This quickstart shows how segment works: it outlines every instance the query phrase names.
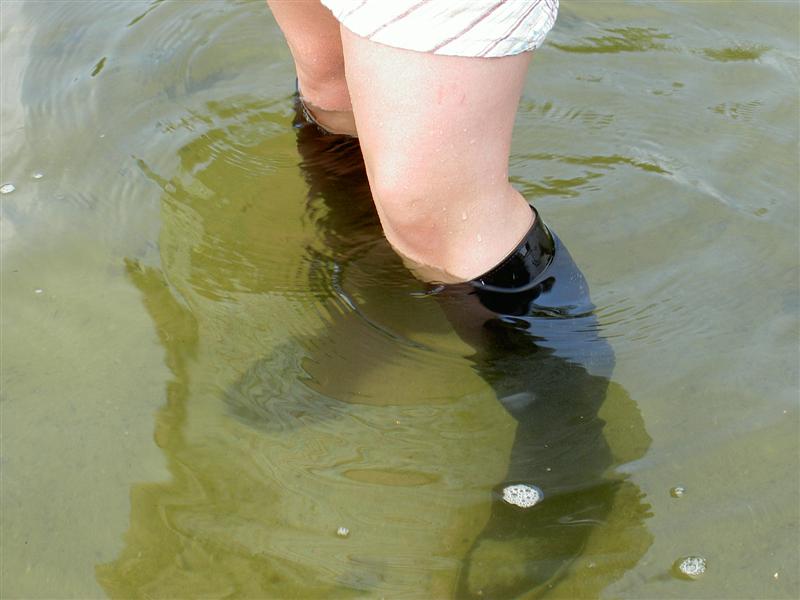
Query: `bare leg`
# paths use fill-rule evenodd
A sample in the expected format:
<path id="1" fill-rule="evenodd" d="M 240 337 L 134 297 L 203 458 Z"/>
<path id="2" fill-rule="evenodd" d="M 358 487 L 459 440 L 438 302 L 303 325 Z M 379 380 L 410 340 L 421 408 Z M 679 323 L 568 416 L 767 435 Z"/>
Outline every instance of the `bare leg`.
<path id="1" fill-rule="evenodd" d="M 440 56 L 398 49 L 366 40 L 341 27 L 348 87 L 373 195 L 387 239 L 421 277 L 448 283 L 473 279 L 492 269 L 513 251 L 532 224 L 533 216 L 524 198 L 508 182 L 508 163 L 514 118 L 531 54 L 489 59 Z"/>
<path id="2" fill-rule="evenodd" d="M 268 4 L 286 39 L 294 60 L 300 89 L 304 103 L 319 123 L 331 132 L 356 135 L 350 99 L 344 73 L 344 62 L 338 21 L 333 16 L 318 0 L 268 0 Z"/>

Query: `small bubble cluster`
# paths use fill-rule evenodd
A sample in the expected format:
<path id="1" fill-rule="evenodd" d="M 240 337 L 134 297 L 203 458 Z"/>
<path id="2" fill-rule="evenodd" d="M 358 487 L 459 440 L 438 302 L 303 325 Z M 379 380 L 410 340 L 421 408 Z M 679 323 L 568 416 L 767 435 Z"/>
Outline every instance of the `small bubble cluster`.
<path id="1" fill-rule="evenodd" d="M 682 486 L 674 486 L 670 491 L 670 495 L 675 498 L 679 498 L 683 497 L 686 491 L 686 488 Z"/>
<path id="2" fill-rule="evenodd" d="M 337 536 L 344 538 L 349 537 L 350 533 L 349 529 L 347 527 L 341 526 L 336 531 Z"/>
<path id="3" fill-rule="evenodd" d="M 679 574 L 690 579 L 696 579 L 703 575 L 706 571 L 706 559 L 699 556 L 688 556 L 677 561 L 675 567 Z"/>
<path id="4" fill-rule="evenodd" d="M 508 503 L 523 508 L 530 508 L 542 500 L 543 496 L 543 492 L 537 487 L 524 484 L 515 484 L 503 488 L 503 500 Z"/>
<path id="5" fill-rule="evenodd" d="M 11 193 L 11 192 L 15 191 L 16 187 L 11 183 L 7 183 L 0 186 L 0 193 L 5 194 Z"/>

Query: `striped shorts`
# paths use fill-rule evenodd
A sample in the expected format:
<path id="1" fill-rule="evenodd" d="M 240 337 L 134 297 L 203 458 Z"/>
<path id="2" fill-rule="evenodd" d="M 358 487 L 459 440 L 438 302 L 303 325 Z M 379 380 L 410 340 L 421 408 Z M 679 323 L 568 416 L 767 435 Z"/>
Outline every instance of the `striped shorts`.
<path id="1" fill-rule="evenodd" d="M 540 46 L 555 22 L 558 10 L 558 0 L 320 0 L 343 25 L 355 34 L 373 41 L 398 48 L 444 55 L 472 57 L 501 57 L 533 50 Z"/>

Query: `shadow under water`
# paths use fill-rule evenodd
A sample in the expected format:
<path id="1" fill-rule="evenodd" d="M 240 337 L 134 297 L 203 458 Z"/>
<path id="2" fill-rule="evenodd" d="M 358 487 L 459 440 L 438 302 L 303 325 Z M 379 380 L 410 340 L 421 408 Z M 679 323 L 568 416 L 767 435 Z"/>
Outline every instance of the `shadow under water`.
<path id="1" fill-rule="evenodd" d="M 292 145 L 286 134 L 248 142 L 237 124 L 282 119 L 258 102 L 237 102 L 238 112 L 209 105 L 209 131 L 190 140 L 180 152 L 180 172 L 166 180 L 142 163 L 143 171 L 163 189 L 160 267 L 128 261 L 128 272 L 155 324 L 173 378 L 157 418 L 155 439 L 167 458 L 172 481 L 138 484 L 132 488 L 130 525 L 119 558 L 96 568 L 97 579 L 111 597 L 428 597 L 595 597 L 637 563 L 653 541 L 644 523 L 650 513 L 642 493 L 617 467 L 642 457 L 651 443 L 635 401 L 610 379 L 615 359 L 591 312 L 566 318 L 540 314 L 499 317 L 478 305 L 470 294 L 431 293 L 408 273 L 383 239 L 371 201 L 356 140 L 325 135 L 296 115 L 294 123 L 304 180 L 296 180 L 280 165 L 243 176 L 230 156 L 277 161 Z M 506 503 L 509 486 L 521 484 L 544 495 L 532 508 Z M 335 535 L 342 523 L 350 527 L 347 535 Z"/>

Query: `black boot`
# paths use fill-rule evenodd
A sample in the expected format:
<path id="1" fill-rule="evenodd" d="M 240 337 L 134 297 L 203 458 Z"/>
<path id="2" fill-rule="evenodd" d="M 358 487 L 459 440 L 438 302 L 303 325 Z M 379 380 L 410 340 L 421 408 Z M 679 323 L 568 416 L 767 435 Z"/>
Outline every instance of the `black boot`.
<path id="1" fill-rule="evenodd" d="M 292 123 L 297 135 L 297 146 L 303 160 L 301 167 L 309 184 L 316 189 L 335 183 L 336 187 L 351 187 L 353 183 L 351 177 L 355 176 L 360 179 L 366 175 L 358 138 L 351 135 L 331 133 L 316 121 L 306 107 L 298 92 L 294 97 L 295 116 Z"/>
<path id="2" fill-rule="evenodd" d="M 552 586 L 580 553 L 594 525 L 603 522 L 614 498 L 615 484 L 603 477 L 613 459 L 602 433 L 604 422 L 596 415 L 604 399 L 614 361 L 612 348 L 599 335 L 586 281 L 560 240 L 545 227 L 537 213 L 533 227 L 511 256 L 485 275 L 460 286 L 447 286 L 440 294 L 444 309 L 456 327 L 477 350 L 474 358 L 476 371 L 493 387 L 500 402 L 518 423 L 507 476 L 494 490 L 490 520 L 466 557 L 457 589 L 457 597 L 510 598 Z M 482 310 L 488 316 L 479 328 L 469 331 L 462 325 Z"/>

